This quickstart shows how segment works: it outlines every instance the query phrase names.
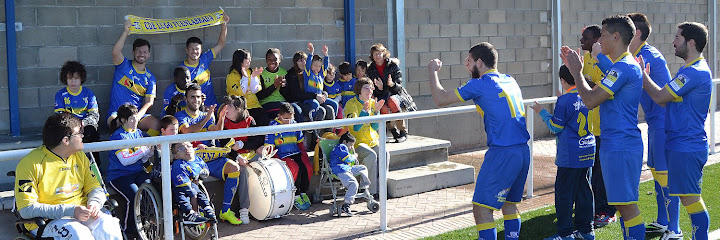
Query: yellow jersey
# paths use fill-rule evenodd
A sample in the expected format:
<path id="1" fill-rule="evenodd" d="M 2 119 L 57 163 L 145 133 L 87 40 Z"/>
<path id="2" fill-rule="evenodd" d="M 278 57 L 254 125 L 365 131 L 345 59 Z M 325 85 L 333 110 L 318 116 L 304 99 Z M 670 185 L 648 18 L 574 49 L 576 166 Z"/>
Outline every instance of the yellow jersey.
<path id="1" fill-rule="evenodd" d="M 356 139 L 355 147 L 358 147 L 360 143 L 364 143 L 371 147 L 377 146 L 379 143 L 379 135 L 376 129 L 373 128 L 372 124 L 362 124 L 359 130 L 355 130 L 355 126 L 348 126 L 350 132 Z M 369 113 L 363 111 L 364 106 L 357 97 L 356 97 L 349 100 L 346 104 L 344 110 L 347 118 L 354 118 L 364 116 L 369 116 L 376 115 L 372 111 Z M 375 109 L 375 100 L 369 98 L 370 109 Z"/>
<path id="2" fill-rule="evenodd" d="M 583 74 L 585 79 L 594 83 L 597 84 L 604 78 L 604 73 L 600 69 L 597 64 L 596 60 L 592 58 L 590 52 L 586 52 L 583 57 L 584 66 L 583 67 Z M 588 110 L 589 116 L 588 118 L 590 131 L 596 136 L 601 136 L 600 121 L 600 117 L 599 110 L 600 106 Z"/>
<path id="3" fill-rule="evenodd" d="M 242 77 L 237 70 L 233 69 L 226 77 L 226 90 L 228 95 L 244 96 L 246 100 L 247 109 L 261 108 L 260 102 L 255 94 L 251 92 L 244 93 L 240 84 L 242 84 Z M 246 89 L 250 89 L 250 79 L 248 78 Z M 252 74 L 249 68 L 247 72 L 248 77 Z"/>

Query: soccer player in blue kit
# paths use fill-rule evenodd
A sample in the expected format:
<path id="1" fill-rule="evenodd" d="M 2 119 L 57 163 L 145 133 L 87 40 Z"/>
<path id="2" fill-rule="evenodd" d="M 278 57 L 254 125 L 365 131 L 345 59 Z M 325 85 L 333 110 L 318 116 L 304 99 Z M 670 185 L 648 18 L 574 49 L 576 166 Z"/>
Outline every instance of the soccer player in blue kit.
<path id="1" fill-rule="evenodd" d="M 483 42 L 472 47 L 464 63 L 467 70 L 471 73 L 472 77 L 466 84 L 452 91 L 446 91 L 439 82 L 438 73 L 442 66 L 442 62 L 438 59 L 432 60 L 428 65 L 431 91 L 434 103 L 439 106 L 443 106 L 472 99 L 479 113 L 483 117 L 487 136 L 489 149 L 486 154 L 483 164 L 478 174 L 473 199 L 473 213 L 479 235 L 478 239 L 486 240 L 498 238 L 493 218 L 493 212 L 502 209 L 506 234 L 505 239 L 518 239 L 521 225 L 520 215 L 516 206 L 521 200 L 528 171 L 530 158 L 528 145 L 529 135 L 526 129 L 525 113 L 521 91 L 515 79 L 509 75 L 500 73 L 496 68 L 498 59 L 498 52 L 491 43 Z"/>
<path id="2" fill-rule="evenodd" d="M 224 14 L 220 33 L 218 39 L 217 44 L 207 51 L 203 53 L 202 42 L 200 38 L 196 37 L 191 37 L 186 40 L 186 48 L 187 58 L 180 65 L 189 69 L 192 82 L 201 86 L 203 94 L 206 95 L 205 106 L 209 107 L 218 104 L 215 94 L 210 73 L 210 65 L 211 63 L 225 46 L 227 37 L 227 24 L 229 21 L 229 17 Z"/>
<path id="3" fill-rule="evenodd" d="M 602 22 L 601 36 L 599 40 L 602 53 L 610 58 L 613 63 L 599 84 L 591 89 L 582 74 L 583 62 L 577 52 L 566 46 L 562 47 L 561 57 L 575 79 L 577 89 L 585 105 L 590 109 L 600 106 L 600 125 L 603 137 L 603 143 L 600 147 L 600 157 L 607 194 L 608 203 L 615 206 L 620 214 L 620 221 L 625 239 L 645 239 L 645 226 L 637 204 L 639 195 L 638 189 L 642 164 L 643 144 L 639 128 L 637 115 L 642 89 L 642 69 L 628 50 L 628 46 L 636 31 L 635 26 L 630 18 L 625 15 L 617 15 L 606 18 Z"/>
<path id="4" fill-rule="evenodd" d="M 685 22 L 679 24 L 673 43 L 676 55 L 684 60 L 685 65 L 679 69 L 674 78 L 662 87 L 657 85 L 651 75 L 643 74 L 643 88 L 655 103 L 666 106 L 665 123 L 667 140 L 665 146 L 668 168 L 668 185 L 671 196 L 679 196 L 680 200 L 685 207 L 690 217 L 692 228 L 692 239 L 704 240 L 708 239 L 709 221 L 709 216 L 701 195 L 703 168 L 707 161 L 709 148 L 704 125 L 708 112 L 709 105 L 711 100 L 712 76 L 710 69 L 702 54 L 708 39 L 708 31 L 704 25 L 694 22 Z M 644 73 L 653 71 L 650 66 Z"/>

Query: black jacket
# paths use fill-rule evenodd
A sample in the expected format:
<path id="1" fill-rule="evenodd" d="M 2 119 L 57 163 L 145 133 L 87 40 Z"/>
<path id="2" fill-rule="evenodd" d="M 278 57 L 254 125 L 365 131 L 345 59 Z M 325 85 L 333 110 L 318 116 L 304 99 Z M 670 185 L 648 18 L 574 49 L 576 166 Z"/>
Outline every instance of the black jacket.
<path id="1" fill-rule="evenodd" d="M 402 73 L 399 66 L 399 60 L 395 58 L 390 58 L 385 60 L 385 66 L 382 77 L 377 70 L 376 65 L 373 61 L 367 69 L 367 76 L 372 80 L 378 78 L 382 81 L 383 85 L 383 90 L 375 89 L 374 96 L 380 99 L 387 99 L 389 96 L 398 94 L 402 87 Z M 387 80 L 389 75 L 392 75 L 392 79 L 395 84 L 392 88 L 387 85 Z"/>
<path id="2" fill-rule="evenodd" d="M 282 92 L 283 95 L 287 102 L 300 102 L 306 100 L 311 100 L 316 98 L 316 94 L 304 91 L 304 79 L 302 74 L 298 75 L 298 73 L 303 71 L 294 67 L 287 71 L 286 78 L 286 91 Z"/>

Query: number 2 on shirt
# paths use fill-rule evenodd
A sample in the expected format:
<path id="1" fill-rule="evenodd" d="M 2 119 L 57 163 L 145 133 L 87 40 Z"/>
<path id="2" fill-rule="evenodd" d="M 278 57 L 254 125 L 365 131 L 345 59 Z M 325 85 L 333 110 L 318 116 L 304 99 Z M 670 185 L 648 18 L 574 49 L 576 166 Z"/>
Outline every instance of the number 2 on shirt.
<path id="1" fill-rule="evenodd" d="M 508 104 L 509 110 L 513 118 L 516 118 L 518 113 L 522 116 L 525 116 L 524 107 L 521 101 L 514 96 L 509 96 L 504 90 L 497 95 L 501 98 L 505 98 Z"/>
<path id="2" fill-rule="evenodd" d="M 578 130 L 578 135 L 581 137 L 583 137 L 588 134 L 587 133 L 586 127 L 587 125 L 587 119 L 585 115 L 581 112 L 579 112 L 577 120 L 577 123 L 579 123 Z"/>

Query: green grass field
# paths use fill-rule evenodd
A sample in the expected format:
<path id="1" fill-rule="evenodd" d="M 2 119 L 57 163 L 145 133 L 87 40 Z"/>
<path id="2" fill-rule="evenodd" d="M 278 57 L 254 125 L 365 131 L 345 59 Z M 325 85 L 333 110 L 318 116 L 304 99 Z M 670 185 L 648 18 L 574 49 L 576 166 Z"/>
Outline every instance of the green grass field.
<path id="1" fill-rule="evenodd" d="M 521 214 L 522 218 L 522 223 L 520 239 L 540 239 L 554 235 L 556 232 L 556 227 L 555 223 L 556 219 L 554 205 L 527 212 Z M 705 167 L 703 181 L 703 198 L 709 213 L 711 220 L 710 231 L 717 229 L 720 225 L 720 178 L 720 164 L 716 164 Z M 654 186 L 652 181 L 648 181 L 640 184 L 640 193 L 639 205 L 645 222 L 653 222 L 656 218 L 656 206 L 655 195 L 646 193 L 653 192 Z M 424 239 L 477 239 L 477 233 L 474 226 L 449 232 Z M 622 239 L 622 235 L 619 223 L 615 222 L 605 227 L 595 230 L 597 239 Z M 689 240 L 690 226 L 690 221 L 685 209 L 681 205 L 680 216 L 680 222 L 682 231 L 686 233 L 685 238 Z M 498 232 L 498 239 L 504 239 L 504 233 L 503 220 L 501 219 L 494 221 Z M 660 233 L 646 234 L 646 239 L 660 239 Z"/>

